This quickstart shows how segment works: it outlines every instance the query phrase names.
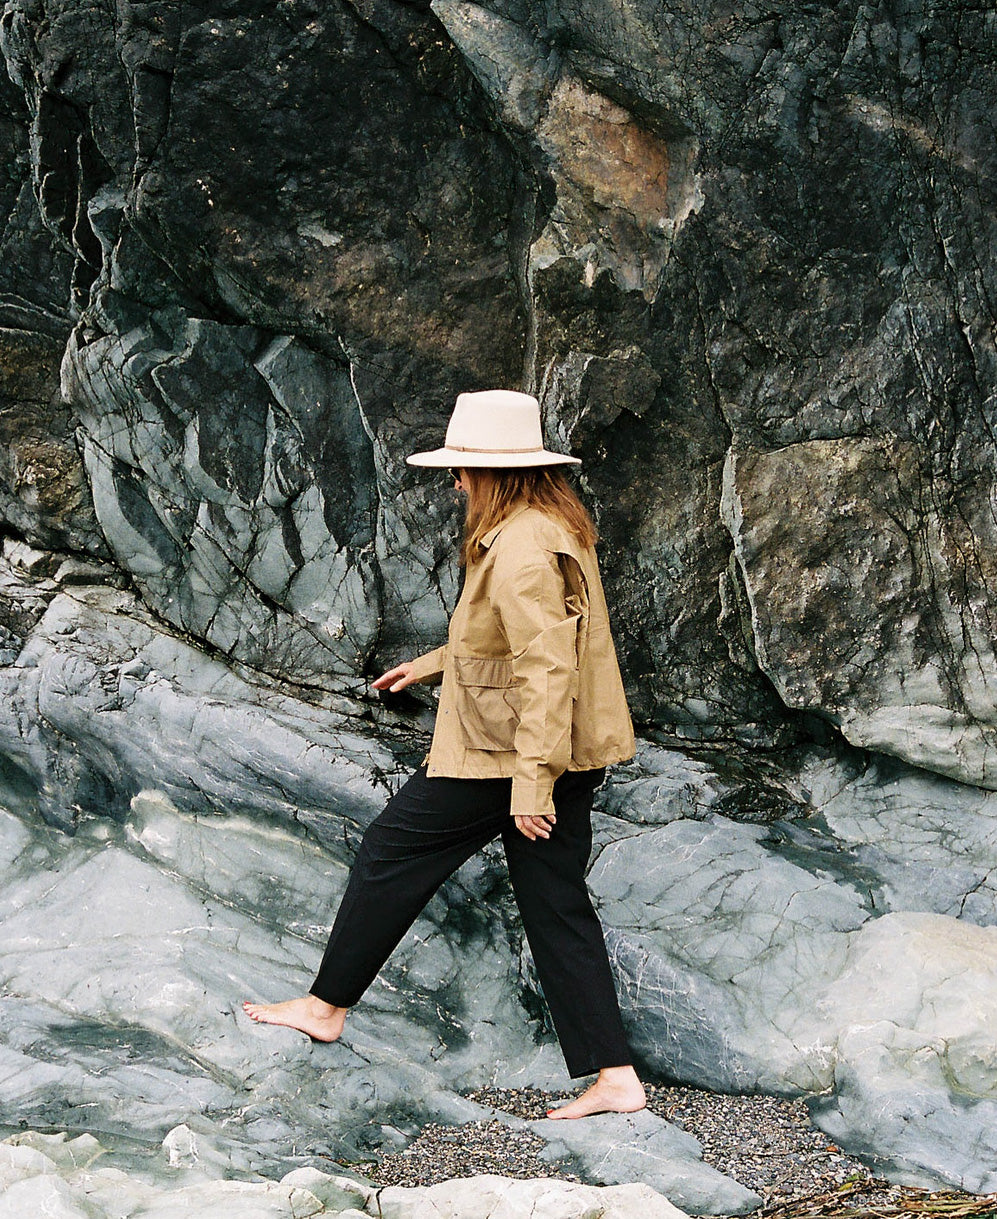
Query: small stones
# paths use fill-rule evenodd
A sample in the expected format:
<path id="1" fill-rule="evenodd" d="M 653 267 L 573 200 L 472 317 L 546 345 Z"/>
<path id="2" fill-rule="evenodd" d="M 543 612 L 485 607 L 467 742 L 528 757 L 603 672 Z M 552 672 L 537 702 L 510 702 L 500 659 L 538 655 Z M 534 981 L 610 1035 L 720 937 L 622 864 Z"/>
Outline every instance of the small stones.
<path id="1" fill-rule="evenodd" d="M 869 1170 L 860 1162 L 845 1155 L 826 1136 L 812 1126 L 805 1102 L 763 1095 L 740 1096 L 719 1094 L 685 1087 L 649 1086 L 648 1107 L 695 1136 L 702 1143 L 704 1161 L 763 1196 L 767 1208 L 776 1202 L 836 1190 L 848 1181 L 872 1179 Z"/>
<path id="2" fill-rule="evenodd" d="M 765 1095 L 728 1095 L 682 1086 L 647 1085 L 648 1109 L 693 1135 L 702 1145 L 704 1162 L 762 1196 L 765 1204 L 754 1214 L 759 1219 L 787 1219 L 928 1213 L 932 1199 L 942 1196 L 896 1185 L 875 1177 L 863 1163 L 848 1156 L 812 1125 L 805 1102 Z M 486 1156 L 494 1171 L 511 1176 L 545 1175 L 578 1180 L 549 1164 L 536 1174 L 507 1167 L 500 1159 L 504 1142 L 517 1136 L 495 1121 L 460 1127 L 427 1127 L 409 1150 L 417 1146 L 421 1177 L 391 1178 L 405 1184 L 426 1183 L 425 1164 L 443 1165 L 435 1146 L 442 1135 L 450 1146 L 464 1146 L 468 1130 L 477 1155 Z M 572 1093 L 550 1093 L 534 1088 L 513 1089 L 485 1088 L 466 1094 L 468 1099 L 527 1120 L 542 1119 L 551 1107 L 570 1098 Z M 973 1216 L 997 1213 L 996 1209 L 987 1210 L 988 1198 L 966 1193 L 946 1192 L 947 1214 Z M 392 1169 L 407 1156 L 392 1156 Z M 469 1168 L 463 1176 L 482 1169 Z"/>
<path id="3" fill-rule="evenodd" d="M 431 1185 L 452 1178 L 494 1174 L 520 1179 L 553 1177 L 578 1182 L 578 1177 L 562 1171 L 538 1158 L 545 1145 L 543 1138 L 528 1131 L 517 1131 L 495 1119 L 456 1126 L 428 1124 L 405 1151 L 386 1154 L 374 1169 L 365 1169 L 365 1175 L 380 1185 Z"/>
<path id="4" fill-rule="evenodd" d="M 540 1120 L 545 1118 L 549 1109 L 571 1098 L 572 1093 L 566 1092 L 551 1093 L 534 1088 L 511 1089 L 495 1088 L 484 1088 L 466 1094 L 467 1099 L 483 1106 L 488 1106 L 514 1115 L 526 1120 Z"/>

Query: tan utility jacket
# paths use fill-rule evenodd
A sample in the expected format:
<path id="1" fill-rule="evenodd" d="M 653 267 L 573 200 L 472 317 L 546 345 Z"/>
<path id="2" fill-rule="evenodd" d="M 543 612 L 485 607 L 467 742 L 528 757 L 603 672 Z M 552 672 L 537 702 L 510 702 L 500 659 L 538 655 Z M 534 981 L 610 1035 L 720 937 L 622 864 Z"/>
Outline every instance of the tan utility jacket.
<path id="1" fill-rule="evenodd" d="M 584 548 L 561 523 L 523 504 L 483 537 L 486 554 L 467 568 L 464 587 L 450 623 L 447 644 L 414 660 L 412 674 L 418 682 L 442 682 L 435 730 L 427 762 L 427 775 L 476 778 L 513 777 L 511 814 L 536 815 L 553 811 L 552 787 L 562 771 L 594 769 L 634 756 L 634 735 L 609 625 L 608 614 L 594 549 Z"/>

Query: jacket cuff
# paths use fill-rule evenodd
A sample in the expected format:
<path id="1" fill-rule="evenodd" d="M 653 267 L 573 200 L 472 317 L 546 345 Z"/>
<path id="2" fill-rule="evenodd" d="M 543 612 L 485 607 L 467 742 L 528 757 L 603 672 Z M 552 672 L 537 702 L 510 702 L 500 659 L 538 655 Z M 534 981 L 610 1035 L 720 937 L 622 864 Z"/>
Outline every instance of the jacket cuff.
<path id="1" fill-rule="evenodd" d="M 411 675 L 415 681 L 427 684 L 437 684 L 441 680 L 445 663 L 447 646 L 443 645 L 435 650 L 417 657 L 410 662 L 412 666 Z"/>
<path id="2" fill-rule="evenodd" d="M 520 776 L 513 776 L 510 812 L 513 816 L 539 816 L 555 813 L 552 795 L 555 776 L 539 776 L 533 780 Z"/>

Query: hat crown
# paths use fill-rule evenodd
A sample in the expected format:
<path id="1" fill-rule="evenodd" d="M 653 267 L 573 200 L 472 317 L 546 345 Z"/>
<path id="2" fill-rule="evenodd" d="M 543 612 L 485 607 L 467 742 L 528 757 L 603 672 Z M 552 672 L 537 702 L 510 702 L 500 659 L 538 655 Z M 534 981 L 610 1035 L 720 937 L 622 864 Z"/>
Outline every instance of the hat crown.
<path id="1" fill-rule="evenodd" d="M 448 449 L 486 453 L 541 453 L 544 448 L 538 400 L 532 395 L 512 390 L 487 390 L 459 394 L 447 429 L 445 444 Z"/>
<path id="2" fill-rule="evenodd" d="M 580 464 L 579 458 L 546 450 L 543 443 L 539 401 L 533 395 L 513 390 L 496 389 L 461 393 L 457 398 L 446 432 L 445 447 L 413 454 L 406 459 L 409 464 L 428 467 L 506 468 Z"/>

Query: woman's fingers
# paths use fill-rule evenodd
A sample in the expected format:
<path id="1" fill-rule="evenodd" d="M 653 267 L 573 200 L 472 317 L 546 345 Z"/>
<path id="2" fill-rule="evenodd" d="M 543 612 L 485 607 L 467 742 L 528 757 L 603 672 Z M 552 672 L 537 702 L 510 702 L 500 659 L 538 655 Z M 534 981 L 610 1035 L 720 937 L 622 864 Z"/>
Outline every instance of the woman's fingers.
<path id="1" fill-rule="evenodd" d="M 541 816 L 533 816 L 515 815 L 516 827 L 529 839 L 534 842 L 537 837 L 548 839 L 556 819 L 553 813 Z"/>
<path id="2" fill-rule="evenodd" d="M 393 692 L 397 692 L 412 683 L 409 677 L 411 670 L 411 663 L 406 662 L 382 674 L 371 683 L 373 688 L 381 690 L 386 688 Z"/>

